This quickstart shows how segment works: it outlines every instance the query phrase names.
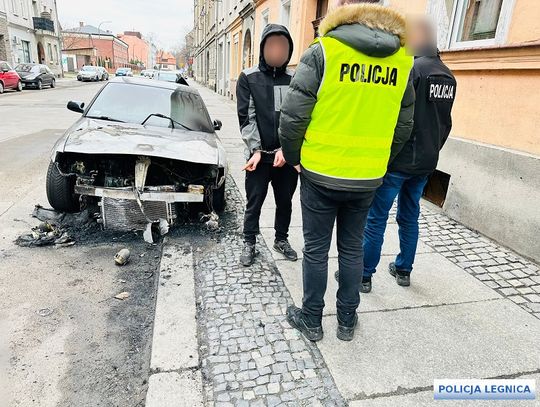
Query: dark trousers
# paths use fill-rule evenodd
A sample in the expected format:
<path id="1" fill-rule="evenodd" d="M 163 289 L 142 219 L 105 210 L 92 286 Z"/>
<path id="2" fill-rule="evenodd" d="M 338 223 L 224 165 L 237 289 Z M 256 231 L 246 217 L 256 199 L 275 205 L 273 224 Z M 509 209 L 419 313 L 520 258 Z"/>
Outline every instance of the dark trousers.
<path id="1" fill-rule="evenodd" d="M 339 321 L 344 324 L 350 323 L 353 319 L 360 302 L 359 288 L 363 269 L 363 249 L 362 245 L 364 229 L 369 208 L 376 191 L 354 192 L 332 190 L 317 185 L 309 181 L 305 176 L 301 176 L 301 203 L 303 220 L 304 248 L 303 273 L 303 312 L 311 324 L 318 325 L 322 319 L 328 275 L 328 253 L 330 248 L 334 223 L 337 223 L 337 242 L 339 257 L 339 288 L 337 294 L 337 309 Z"/>
<path id="2" fill-rule="evenodd" d="M 247 203 L 244 220 L 244 238 L 245 242 L 255 244 L 256 240 L 256 235 L 260 233 L 259 222 L 262 207 L 268 191 L 268 187 L 270 183 L 272 184 L 276 206 L 274 227 L 276 240 L 287 240 L 292 211 L 292 198 L 295 192 L 298 181 L 298 173 L 294 168 L 287 164 L 282 167 L 273 167 L 273 163 L 268 163 L 260 162 L 255 171 L 250 172 L 246 172 L 246 179 L 245 183 Z"/>

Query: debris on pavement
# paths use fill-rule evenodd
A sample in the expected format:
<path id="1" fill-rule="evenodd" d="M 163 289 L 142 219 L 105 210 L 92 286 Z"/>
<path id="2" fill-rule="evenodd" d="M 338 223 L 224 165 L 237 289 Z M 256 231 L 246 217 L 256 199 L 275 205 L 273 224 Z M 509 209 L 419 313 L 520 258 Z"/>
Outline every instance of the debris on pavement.
<path id="1" fill-rule="evenodd" d="M 38 204 L 37 204 L 33 210 L 32 217 L 36 218 L 44 222 L 51 222 L 57 224 L 63 221 L 65 217 L 65 213 L 58 212 L 53 209 L 49 209 L 45 208 Z"/>
<path id="2" fill-rule="evenodd" d="M 147 223 L 146 227 L 143 233 L 143 237 L 146 242 L 152 244 L 158 241 L 160 236 L 163 236 L 169 232 L 170 227 L 169 222 L 165 219 L 161 218 L 156 222 L 151 222 Z"/>
<path id="3" fill-rule="evenodd" d="M 215 213 L 214 211 L 209 214 L 205 214 L 201 216 L 200 221 L 205 223 L 206 228 L 210 231 L 215 231 L 219 229 L 219 217 L 216 212 Z"/>
<path id="4" fill-rule="evenodd" d="M 53 245 L 56 247 L 66 247 L 75 244 L 75 242 L 68 233 L 68 232 L 52 223 L 47 222 L 43 222 L 31 229 L 31 233 L 22 235 L 17 238 L 15 242 L 18 246 L 25 247 L 37 247 Z"/>
<path id="5" fill-rule="evenodd" d="M 129 249 L 125 248 L 123 248 L 119 252 L 118 251 L 114 257 L 115 264 L 121 266 L 126 265 L 128 262 L 130 257 L 130 253 Z"/>
<path id="6" fill-rule="evenodd" d="M 37 311 L 37 312 L 41 317 L 45 317 L 50 316 L 53 312 L 53 310 L 48 308 L 43 308 Z"/>
<path id="7" fill-rule="evenodd" d="M 129 292 L 122 292 L 114 296 L 114 298 L 120 300 L 124 300 L 128 298 L 129 298 L 130 294 Z"/>

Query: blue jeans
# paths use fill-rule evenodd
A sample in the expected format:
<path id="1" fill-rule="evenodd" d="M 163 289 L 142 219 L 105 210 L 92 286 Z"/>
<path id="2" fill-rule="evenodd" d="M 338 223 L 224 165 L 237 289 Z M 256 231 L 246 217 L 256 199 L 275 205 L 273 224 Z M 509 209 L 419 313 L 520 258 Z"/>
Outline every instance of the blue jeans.
<path id="1" fill-rule="evenodd" d="M 399 228 L 400 252 L 395 261 L 396 270 L 403 272 L 412 272 L 419 235 L 418 219 L 420 212 L 420 201 L 428 176 L 416 176 L 398 172 L 388 172 L 385 176 L 382 185 L 377 190 L 369 212 L 365 230 L 363 246 L 364 250 L 364 269 L 363 274 L 364 278 L 370 278 L 375 271 L 380 259 L 386 226 L 390 210 L 397 195 L 398 198 L 398 206 L 396 218 Z"/>

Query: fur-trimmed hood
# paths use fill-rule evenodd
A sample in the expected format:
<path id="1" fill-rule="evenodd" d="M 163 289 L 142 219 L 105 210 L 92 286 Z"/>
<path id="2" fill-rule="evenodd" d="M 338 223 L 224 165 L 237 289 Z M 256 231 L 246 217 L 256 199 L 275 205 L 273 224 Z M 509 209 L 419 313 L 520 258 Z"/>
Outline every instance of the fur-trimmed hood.
<path id="1" fill-rule="evenodd" d="M 337 7 L 328 13 L 321 23 L 319 29 L 320 35 L 326 35 L 333 30 L 341 26 L 359 24 L 366 26 L 368 28 L 383 31 L 392 34 L 398 37 L 401 46 L 405 46 L 406 28 L 406 19 L 398 12 L 389 8 L 379 5 L 364 3 L 366 4 L 351 4 Z"/>

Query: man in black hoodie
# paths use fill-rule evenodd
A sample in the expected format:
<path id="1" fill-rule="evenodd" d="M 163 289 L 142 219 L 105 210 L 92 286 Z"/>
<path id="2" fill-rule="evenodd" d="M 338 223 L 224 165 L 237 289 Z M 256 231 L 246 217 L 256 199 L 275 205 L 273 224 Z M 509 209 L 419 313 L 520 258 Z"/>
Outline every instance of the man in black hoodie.
<path id="1" fill-rule="evenodd" d="M 285 162 L 278 135 L 281 103 L 290 83 L 293 73 L 287 67 L 293 51 L 293 41 L 286 27 L 275 24 L 269 24 L 264 29 L 261 40 L 259 65 L 242 71 L 238 79 L 236 92 L 238 116 L 242 137 L 246 145 L 245 152 L 247 163 L 245 167 L 247 204 L 244 221 L 244 247 L 240 260 L 244 266 L 252 266 L 256 255 L 256 236 L 259 232 L 259 220 L 262 206 L 267 195 L 269 183 L 272 183 L 276 205 L 275 218 L 275 240 L 273 248 L 284 255 L 288 260 L 297 261 L 297 254 L 288 243 L 288 234 L 292 210 L 292 199 L 299 179 L 296 170 Z"/>
<path id="2" fill-rule="evenodd" d="M 395 277 L 398 285 L 408 287 L 415 257 L 419 232 L 418 220 L 420 212 L 420 200 L 429 176 L 437 166 L 440 150 L 448 138 L 452 125 L 451 112 L 456 94 L 457 83 L 452 73 L 441 60 L 437 52 L 435 30 L 427 20 L 418 20 L 410 25 L 409 36 L 409 46 L 416 56 L 412 74 L 416 97 L 414 117 L 414 125 L 411 137 L 400 151 L 390 163 L 382 185 L 377 191 L 369 213 L 364 238 L 364 272 L 360 290 L 364 293 L 370 292 L 372 287 L 371 279 L 380 260 L 385 229 L 390 210 L 396 197 L 398 202 L 396 219 L 399 227 L 400 252 L 395 261 L 390 263 L 388 269 L 390 274 Z"/>

